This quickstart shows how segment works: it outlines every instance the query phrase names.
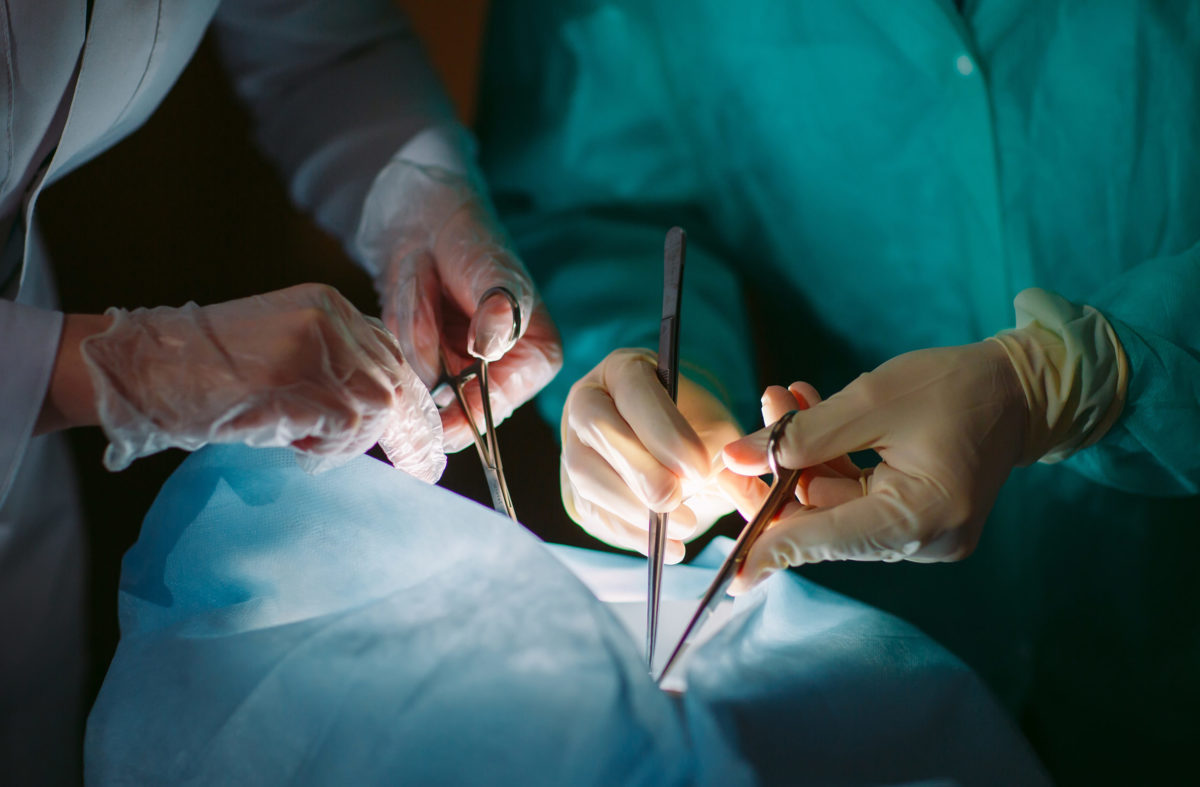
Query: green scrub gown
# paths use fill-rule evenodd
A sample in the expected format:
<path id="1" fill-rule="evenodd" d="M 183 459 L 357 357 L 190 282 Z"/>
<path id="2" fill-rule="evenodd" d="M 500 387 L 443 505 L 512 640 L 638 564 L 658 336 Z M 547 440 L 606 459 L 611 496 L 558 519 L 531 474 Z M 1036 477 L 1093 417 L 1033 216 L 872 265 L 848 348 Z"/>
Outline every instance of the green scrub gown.
<path id="1" fill-rule="evenodd" d="M 1107 0 L 966 0 L 851 0 L 525 1 L 494 3 L 485 65 L 480 130 L 487 172 L 501 210 L 563 333 L 566 365 L 539 404 L 556 425 L 569 386 L 616 346 L 657 346 L 663 234 L 674 223 L 690 232 L 681 338 L 685 368 L 729 402 L 746 428 L 755 428 L 762 386 L 807 379 L 828 396 L 859 374 L 906 350 L 976 341 L 1013 324 L 1012 297 L 1034 284 L 1100 309 L 1113 324 L 1132 364 L 1128 401 L 1121 419 L 1101 442 L 1063 463 L 1015 470 L 999 498 L 975 555 L 959 564 L 829 564 L 802 568 L 805 575 L 912 620 L 972 664 L 1013 711 L 1057 778 L 1066 783 L 1159 783 L 1189 760 L 1200 730 L 1200 439 L 1200 3 Z"/>

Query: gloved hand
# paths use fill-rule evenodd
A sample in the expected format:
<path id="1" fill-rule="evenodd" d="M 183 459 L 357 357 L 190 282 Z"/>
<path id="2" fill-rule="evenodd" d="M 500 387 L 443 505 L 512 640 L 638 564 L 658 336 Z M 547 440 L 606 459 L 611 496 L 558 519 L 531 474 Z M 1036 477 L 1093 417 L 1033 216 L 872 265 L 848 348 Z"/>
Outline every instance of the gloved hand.
<path id="1" fill-rule="evenodd" d="M 394 333 L 404 354 L 425 384 L 433 388 L 440 377 L 439 350 L 455 374 L 479 356 L 491 362 L 489 384 L 494 418 L 498 424 L 551 380 L 562 364 L 561 346 L 556 330 L 524 266 L 512 250 L 479 185 L 448 170 L 394 158 L 378 176 L 366 200 L 357 239 L 358 252 L 375 275 L 385 325 Z M 446 449 L 455 452 L 473 441 L 461 408 L 450 397 L 440 402 Z M 512 337 L 513 316 L 508 300 L 496 296 L 479 305 L 484 293 L 495 287 L 505 287 L 519 303 L 521 321 L 519 337 Z M 474 384 L 467 389 L 476 424 L 483 424 L 478 389 Z"/>
<path id="2" fill-rule="evenodd" d="M 1115 420 L 1123 404 L 1128 365 L 1114 331 L 1097 311 L 1074 305 L 1043 291 L 1029 290 L 1017 297 L 1020 328 L 978 344 L 905 353 L 856 379 L 841 392 L 794 417 L 779 448 L 783 467 L 822 468 L 806 473 L 797 494 L 812 508 L 788 507 L 755 544 L 731 592 L 746 590 L 780 567 L 836 559 L 932 562 L 962 559 L 973 551 L 999 490 L 1013 468 L 1045 457 L 1054 461 L 1099 439 Z M 748 477 L 766 472 L 767 428 L 725 447 L 724 459 L 730 469 Z M 844 454 L 869 448 L 877 451 L 883 462 L 861 476 Z M 743 482 L 740 509 L 749 510 L 765 496 L 765 488 Z M 789 407 L 781 388 L 771 390 L 769 418 L 777 419 Z"/>
<path id="3" fill-rule="evenodd" d="M 135 459 L 174 446 L 192 451 L 206 444 L 242 442 L 252 446 L 294 446 L 303 467 L 314 472 L 339 464 L 379 443 L 395 466 L 423 480 L 436 481 L 445 466 L 440 422 L 428 391 L 404 360 L 393 338 L 378 321 L 363 316 L 331 286 L 308 284 L 201 308 L 192 302 L 180 308 L 110 309 L 111 327 L 83 341 L 81 351 L 94 386 L 100 422 L 110 441 L 103 461 L 110 470 L 121 470 Z"/>
<path id="4" fill-rule="evenodd" d="M 811 506 L 830 506 L 860 495 L 862 472 L 846 454 L 824 463 L 804 469 L 797 482 L 796 501 L 788 504 L 780 516 L 789 516 Z M 758 474 L 741 475 L 728 469 L 720 477 L 721 488 L 743 518 L 749 521 L 757 514 L 769 492 L 770 486 L 757 476 L 771 472 L 766 464 L 764 451 L 764 465 Z M 771 427 L 790 410 L 805 410 L 819 403 L 822 399 L 814 387 L 804 382 L 794 382 L 786 389 L 780 386 L 768 386 L 762 398 L 762 415 L 764 426 Z M 750 472 L 750 463 L 736 466 L 743 472 Z"/>
<path id="5" fill-rule="evenodd" d="M 648 520 L 650 510 L 669 514 L 665 561 L 677 564 L 684 556 L 684 542 L 707 530 L 719 517 L 733 510 L 733 505 L 722 492 L 719 479 L 724 469 L 720 460 L 720 448 L 742 434 L 728 410 L 715 396 L 682 374 L 679 379 L 677 407 L 656 377 L 657 354 L 644 349 L 621 349 L 613 352 L 571 388 L 561 422 L 562 444 L 560 483 L 564 505 L 570 517 L 595 537 L 617 547 L 646 553 L 648 546 Z"/>

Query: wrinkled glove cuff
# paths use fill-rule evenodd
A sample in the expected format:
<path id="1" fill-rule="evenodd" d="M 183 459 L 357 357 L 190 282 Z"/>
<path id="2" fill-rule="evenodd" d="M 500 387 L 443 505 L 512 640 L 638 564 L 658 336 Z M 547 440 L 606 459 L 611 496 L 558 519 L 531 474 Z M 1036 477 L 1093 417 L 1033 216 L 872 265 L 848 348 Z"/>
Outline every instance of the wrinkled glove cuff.
<path id="1" fill-rule="evenodd" d="M 1019 293 L 1014 300 L 1017 329 L 1003 331 L 990 339 L 1003 345 L 1025 392 L 1029 416 L 1021 466 L 1038 461 L 1049 463 L 1059 462 L 1100 440 L 1121 414 L 1126 399 L 1129 373 L 1128 360 L 1113 328 L 1100 312 L 1089 306 L 1076 305 L 1051 292 L 1032 287 Z"/>
<path id="2" fill-rule="evenodd" d="M 157 310 L 137 309 L 132 312 L 112 306 L 104 313 L 113 319 L 104 332 L 90 336 L 81 343 L 81 354 L 92 382 L 100 425 L 109 441 L 103 455 L 103 465 L 110 471 L 117 472 L 125 469 L 136 459 L 176 446 L 194 450 L 203 445 L 203 440 L 173 442 L 165 436 L 160 428 L 148 419 L 128 396 L 125 379 L 130 356 L 137 357 L 129 351 L 143 340 L 156 341 L 154 334 L 139 317 Z M 197 309 L 196 303 L 190 302 L 180 309 L 185 312 Z"/>

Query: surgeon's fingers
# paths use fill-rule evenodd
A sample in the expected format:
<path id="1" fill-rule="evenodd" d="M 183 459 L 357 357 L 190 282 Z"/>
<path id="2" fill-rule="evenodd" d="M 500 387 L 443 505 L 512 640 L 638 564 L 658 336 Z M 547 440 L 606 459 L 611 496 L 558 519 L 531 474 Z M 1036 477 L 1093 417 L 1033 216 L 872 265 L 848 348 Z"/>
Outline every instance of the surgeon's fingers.
<path id="1" fill-rule="evenodd" d="M 597 385 L 578 384 L 571 392 L 564 416 L 568 428 L 564 431 L 564 444 L 567 445 L 565 434 L 575 435 L 581 443 L 596 452 L 618 475 L 645 507 L 657 511 L 670 511 L 682 502 L 682 490 L 678 478 L 647 451 L 632 428 L 621 415 L 607 391 Z M 567 456 L 567 470 L 573 478 L 586 470 L 573 462 L 574 456 Z"/>
<path id="2" fill-rule="evenodd" d="M 439 272 L 447 293 L 462 313 L 469 316 L 468 347 L 472 354 L 493 361 L 498 360 L 515 342 L 512 332 L 515 316 L 520 319 L 519 336 L 529 327 L 529 319 L 539 299 L 530 275 L 514 252 L 508 248 L 503 232 L 482 203 L 468 198 L 440 229 L 435 250 Z M 496 288 L 504 288 L 515 299 L 518 314 L 514 315 L 508 298 L 498 295 L 484 298 Z"/>
<path id="3" fill-rule="evenodd" d="M 645 540 L 649 516 L 648 509 L 630 490 L 627 484 L 597 452 L 582 443 L 574 432 L 569 432 L 564 436 L 563 463 L 567 467 L 574 493 L 619 518 L 636 529 L 641 529 Z M 680 506 L 672 511 L 668 527 L 669 538 L 683 539 L 690 536 L 696 528 L 696 517 L 687 506 Z"/>
<path id="4" fill-rule="evenodd" d="M 564 505 L 572 519 L 583 526 L 593 536 L 613 546 L 645 555 L 648 551 L 647 530 L 633 527 L 619 517 L 579 495 L 564 472 L 561 476 Z M 674 564 L 681 562 L 687 552 L 683 540 L 667 537 L 663 562 Z"/>
<path id="5" fill-rule="evenodd" d="M 789 411 L 809 409 L 822 401 L 818 391 L 810 384 L 801 381 L 792 383 L 787 389 L 775 385 L 767 387 L 762 398 L 762 414 L 768 436 L 773 425 Z M 766 440 L 761 440 L 761 450 L 749 450 L 740 446 L 727 453 L 723 457 L 729 467 L 744 475 L 761 475 L 770 471 L 766 455 Z M 817 466 L 801 480 L 800 489 L 802 494 L 807 480 L 823 476 L 857 478 L 860 470 L 845 454 L 824 463 L 826 467 Z"/>
<path id="6" fill-rule="evenodd" d="M 847 389 L 803 412 L 797 413 L 786 428 L 779 446 L 779 458 L 784 467 L 810 467 L 832 461 L 849 452 L 870 448 L 879 443 L 883 433 L 883 426 L 870 404 L 870 398 L 859 394 L 853 383 Z M 730 468 L 740 472 L 745 468 L 753 468 L 763 460 L 769 439 L 771 428 L 765 428 L 724 447 L 724 458 Z"/>
<path id="7" fill-rule="evenodd" d="M 780 386 L 773 385 L 766 388 L 761 400 L 761 409 L 763 422 L 768 433 L 775 423 L 789 411 L 807 408 L 807 403 L 802 399 L 798 401 L 788 390 Z M 723 449 L 722 456 L 725 465 L 736 472 L 749 477 L 771 473 L 764 442 L 762 450 L 756 453 L 745 451 L 731 455 Z M 733 444 L 745 441 L 745 437 Z"/>
<path id="8" fill-rule="evenodd" d="M 499 360 L 489 364 L 489 395 L 494 424 L 498 426 L 519 407 L 531 398 L 555 376 L 562 364 L 562 352 L 556 329 L 544 309 L 539 307 L 535 312 L 526 334 Z M 461 408 L 452 400 L 447 400 L 441 410 L 444 438 L 447 452 L 453 452 L 469 446 L 473 441 L 468 421 Z M 473 380 L 464 387 L 475 424 L 482 430 L 484 423 L 479 383 Z"/>
<path id="9" fill-rule="evenodd" d="M 711 459 L 703 441 L 672 400 L 656 375 L 656 355 L 643 351 L 618 351 L 609 355 L 602 365 L 602 382 L 618 411 L 653 457 L 679 477 L 699 481 L 707 477 L 711 466 Z"/>
<path id="10" fill-rule="evenodd" d="M 703 443 L 666 395 L 643 356 L 637 357 L 617 352 L 573 387 L 564 410 L 564 446 L 567 433 L 573 433 L 608 463 L 646 508 L 667 513 L 681 504 L 683 494 L 681 477 L 703 478 L 707 473 L 709 462 Z M 584 469 L 568 462 L 567 469 L 573 478 Z"/>
<path id="11" fill-rule="evenodd" d="M 826 507 L 840 504 L 862 496 L 862 485 L 857 471 L 851 477 L 833 469 L 830 463 L 806 469 L 802 472 L 797 484 L 797 496 L 804 504 L 815 507 Z"/>
<path id="12" fill-rule="evenodd" d="M 730 592 L 735 594 L 752 588 L 774 572 L 786 567 L 831 560 L 936 562 L 963 559 L 974 547 L 974 541 L 961 529 L 944 529 L 938 524 L 950 521 L 945 514 L 946 498 L 925 481 L 905 475 L 883 464 L 872 474 L 867 494 L 828 508 L 794 509 L 772 523 L 754 545 Z"/>
<path id="13" fill-rule="evenodd" d="M 814 386 L 806 382 L 798 381 L 789 385 L 788 389 L 798 401 L 803 401 L 807 406 L 798 409 L 810 409 L 821 402 L 822 398 Z M 857 480 L 860 470 L 847 455 L 843 454 L 823 464 L 836 473 Z"/>
<path id="14" fill-rule="evenodd" d="M 827 464 L 804 470 L 797 481 L 796 496 L 803 505 L 818 507 L 836 505 L 861 496 L 861 485 L 857 471 L 851 478 L 834 470 Z M 756 476 L 739 474 L 727 469 L 718 476 L 718 484 L 723 494 L 737 509 L 740 515 L 748 521 L 759 511 L 769 492 L 769 485 Z"/>
<path id="15" fill-rule="evenodd" d="M 745 563 L 730 588 L 731 595 L 737 595 L 756 586 L 776 571 L 792 566 L 829 560 L 856 559 L 883 559 L 859 553 L 858 545 L 871 542 L 874 529 L 891 520 L 895 513 L 887 510 L 888 502 L 881 498 L 862 497 L 842 505 L 826 509 L 806 509 L 780 518 L 770 525 L 752 547 Z"/>
<path id="16" fill-rule="evenodd" d="M 859 469 L 844 454 L 826 463 L 805 469 L 797 481 L 796 496 L 804 505 L 817 506 L 831 505 L 845 501 L 860 494 Z M 763 416 L 765 424 L 773 424 L 789 410 L 805 410 L 819 403 L 821 399 L 815 388 L 808 383 L 797 382 L 784 389 L 778 386 L 769 386 L 763 398 Z"/>
<path id="17" fill-rule="evenodd" d="M 767 430 L 771 429 L 778 420 L 791 411 L 808 409 L 813 404 L 820 401 L 819 396 L 810 384 L 798 383 L 802 387 L 798 393 L 777 385 L 767 386 L 761 399 L 761 412 L 764 425 Z M 761 475 L 771 472 L 764 444 L 762 452 L 753 456 L 737 455 L 739 461 L 726 463 L 735 470 L 745 475 Z M 804 394 L 810 394 L 811 399 Z"/>
<path id="18" fill-rule="evenodd" d="M 495 265 L 472 284 L 479 305 L 472 315 L 468 331 L 468 351 L 473 355 L 493 361 L 499 360 L 516 342 L 529 326 L 529 319 L 536 300 L 532 281 L 510 254 L 502 252 L 491 255 L 493 262 L 508 260 L 516 265 Z M 495 288 L 502 288 L 514 297 L 514 302 Z"/>
<path id="19" fill-rule="evenodd" d="M 749 475 L 741 475 L 724 468 L 717 476 L 718 486 L 722 493 L 734 506 L 742 518 L 748 521 L 755 515 L 764 503 L 769 492 L 769 486 L 758 477 Z"/>
<path id="20" fill-rule="evenodd" d="M 771 426 L 788 412 L 794 410 L 803 410 L 820 401 L 814 388 L 811 392 L 812 400 L 800 393 L 795 393 L 791 389 L 776 385 L 771 385 L 766 388 L 761 400 L 761 411 L 764 426 Z"/>

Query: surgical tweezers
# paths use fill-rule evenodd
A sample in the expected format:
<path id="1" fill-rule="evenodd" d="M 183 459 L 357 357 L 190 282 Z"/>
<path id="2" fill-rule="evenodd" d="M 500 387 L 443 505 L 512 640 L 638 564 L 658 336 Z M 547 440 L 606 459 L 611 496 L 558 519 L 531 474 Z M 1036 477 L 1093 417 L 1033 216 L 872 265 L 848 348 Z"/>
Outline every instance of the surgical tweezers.
<path id="1" fill-rule="evenodd" d="M 773 478 L 771 488 L 760 510 L 741 532 L 732 550 L 718 571 L 657 679 L 660 684 L 691 641 L 697 634 L 725 596 L 726 592 L 744 563 L 751 549 L 766 528 L 778 515 L 786 503 L 794 499 L 795 488 L 803 470 L 781 468 L 778 459 L 778 447 L 787 426 L 797 411 L 793 410 L 787 413 L 774 424 L 768 439 L 767 454 Z"/>
<path id="2" fill-rule="evenodd" d="M 466 418 L 482 465 L 494 509 L 517 521 L 511 498 L 504 475 L 490 401 L 488 382 L 488 361 L 477 356 L 475 361 L 457 373 L 450 373 L 444 353 L 439 350 L 441 375 L 434 389 L 436 400 L 443 386 L 448 386 L 452 391 Z M 479 299 L 479 309 L 490 298 L 498 295 L 506 298 L 512 311 L 513 323 L 510 344 L 516 341 L 520 334 L 522 316 L 517 299 L 506 287 L 495 287 L 486 291 Z M 479 380 L 482 412 L 484 417 L 484 431 L 480 431 L 472 416 L 465 393 L 465 384 L 475 378 Z"/>
<path id="3" fill-rule="evenodd" d="M 667 233 L 664 250 L 664 278 L 662 314 L 660 323 L 659 344 L 656 373 L 659 381 L 667 391 L 672 403 L 677 400 L 678 377 L 679 323 L 683 271 L 686 253 L 686 233 L 680 227 L 673 227 Z M 646 638 L 646 655 L 648 667 L 652 670 L 656 644 L 667 528 L 669 514 L 652 512 L 649 518 L 647 619 Z"/>

